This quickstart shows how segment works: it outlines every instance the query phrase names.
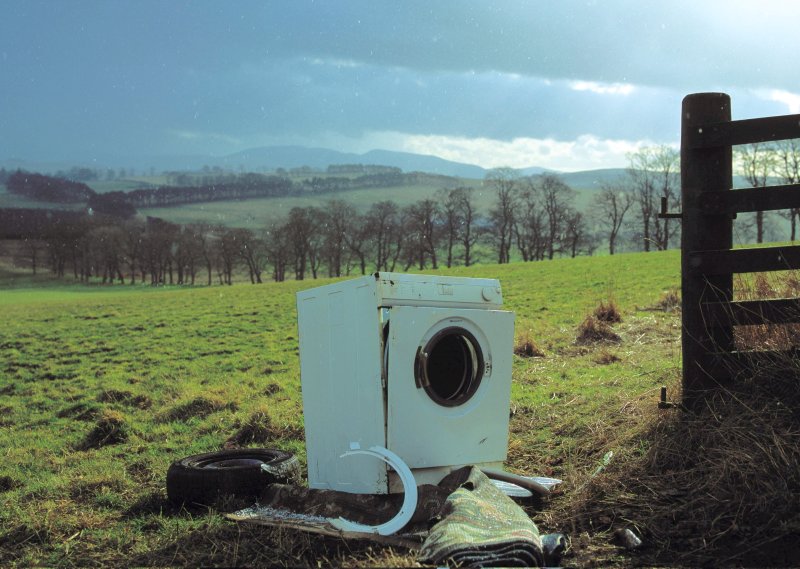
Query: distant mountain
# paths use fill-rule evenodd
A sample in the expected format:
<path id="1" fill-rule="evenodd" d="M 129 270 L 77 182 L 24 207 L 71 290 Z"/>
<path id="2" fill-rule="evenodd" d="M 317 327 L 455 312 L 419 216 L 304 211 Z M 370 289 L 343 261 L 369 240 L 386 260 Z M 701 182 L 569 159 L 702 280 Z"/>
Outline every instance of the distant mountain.
<path id="1" fill-rule="evenodd" d="M 615 183 L 625 181 L 627 169 L 623 168 L 614 168 L 612 169 L 603 169 L 591 170 L 567 173 L 560 173 L 559 176 L 566 184 L 575 189 L 590 190 L 600 190 L 604 184 Z"/>
<path id="2" fill-rule="evenodd" d="M 341 152 L 329 149 L 294 146 L 275 146 L 250 149 L 223 157 L 210 164 L 235 169 L 258 170 L 284 168 L 288 169 L 306 166 L 316 169 L 325 170 L 329 165 L 340 164 L 384 165 L 397 167 L 406 172 L 416 171 L 458 177 L 482 179 L 487 171 L 478 166 L 450 161 L 434 156 L 384 150 L 373 150 L 363 154 Z"/>
<path id="3" fill-rule="evenodd" d="M 482 180 L 490 170 L 476 165 L 447 160 L 436 156 L 377 149 L 361 154 L 344 152 L 330 149 L 298 146 L 271 146 L 250 149 L 223 156 L 195 155 L 177 155 L 145 156 L 121 158 L 108 156 L 89 163 L 73 163 L 14 160 L 0 160 L 0 166 L 8 170 L 20 169 L 48 174 L 52 174 L 60 170 L 67 171 L 76 166 L 99 170 L 102 176 L 107 168 L 135 170 L 140 175 L 153 171 L 197 171 L 207 167 L 212 168 L 217 167 L 236 172 L 246 171 L 259 172 L 307 167 L 324 172 L 329 165 L 355 164 L 393 166 L 406 172 L 421 172 L 469 179 Z M 567 184 L 578 189 L 598 189 L 604 182 L 617 180 L 625 174 L 625 169 L 606 169 L 567 173 L 540 167 L 516 169 L 523 177 L 548 173 L 559 175 Z"/>

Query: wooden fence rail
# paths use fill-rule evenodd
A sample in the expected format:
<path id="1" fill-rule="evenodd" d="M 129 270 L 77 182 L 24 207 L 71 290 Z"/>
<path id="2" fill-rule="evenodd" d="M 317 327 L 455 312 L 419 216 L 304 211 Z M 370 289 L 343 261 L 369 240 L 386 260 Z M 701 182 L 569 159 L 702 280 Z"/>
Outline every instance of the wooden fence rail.
<path id="1" fill-rule="evenodd" d="M 800 138 L 800 115 L 793 115 L 732 121 L 730 97 L 722 93 L 700 93 L 687 96 L 683 101 L 681 142 L 682 244 L 683 402 L 689 409 L 698 406 L 710 392 L 727 383 L 735 368 L 768 365 L 783 356 L 778 352 L 738 353 L 734 346 L 734 325 L 800 323 L 800 298 L 733 302 L 733 274 L 800 269 L 800 246 L 733 249 L 733 218 L 735 213 L 800 208 L 800 184 L 732 191 L 732 147 L 736 145 Z"/>

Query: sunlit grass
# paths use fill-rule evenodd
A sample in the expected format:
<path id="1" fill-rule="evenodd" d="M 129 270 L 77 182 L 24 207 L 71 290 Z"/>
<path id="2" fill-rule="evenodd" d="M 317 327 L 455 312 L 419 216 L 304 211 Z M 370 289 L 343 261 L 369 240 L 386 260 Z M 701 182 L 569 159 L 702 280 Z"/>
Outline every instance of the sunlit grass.
<path id="1" fill-rule="evenodd" d="M 0 330 L 0 448 L 6 449 L 0 468 L 0 539 L 4 539 L 0 562 L 4 565 L 174 564 L 232 564 L 236 552 L 229 547 L 235 529 L 218 514 L 177 512 L 165 501 L 164 478 L 170 462 L 187 455 L 219 449 L 230 440 L 290 450 L 305 460 L 294 293 L 329 280 L 216 287 L 79 286 L 60 282 L 41 282 L 32 288 L 5 288 L 0 293 L 4 325 Z M 659 385 L 677 378 L 679 363 L 677 314 L 646 309 L 679 284 L 678 252 L 666 252 L 507 265 L 484 265 L 440 271 L 452 275 L 500 278 L 506 308 L 516 312 L 516 334 L 529 334 L 546 355 L 535 358 L 514 357 L 513 409 L 508 467 L 519 472 L 564 477 L 566 493 L 608 448 L 586 448 L 601 418 L 611 423 L 625 418 L 618 412 L 625 399 L 652 392 L 654 402 Z M 577 326 L 599 303 L 613 297 L 624 319 L 613 327 L 623 340 L 616 346 L 577 346 Z M 286 555 L 303 537 L 299 535 L 289 548 L 285 536 L 261 535 Z M 546 512 L 531 512 L 544 530 L 560 529 Z M 260 554 L 238 541 L 249 557 L 239 562 L 258 563 Z M 368 565 L 371 553 L 357 549 L 347 552 Z M 102 428 L 120 428 L 104 441 Z M 306 563 L 305 553 L 286 563 Z"/>

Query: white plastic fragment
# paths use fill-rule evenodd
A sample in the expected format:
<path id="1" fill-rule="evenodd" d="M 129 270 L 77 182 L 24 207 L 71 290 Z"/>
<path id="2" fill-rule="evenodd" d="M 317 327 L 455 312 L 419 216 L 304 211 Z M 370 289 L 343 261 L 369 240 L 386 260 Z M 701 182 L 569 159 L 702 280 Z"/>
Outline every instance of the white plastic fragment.
<path id="1" fill-rule="evenodd" d="M 360 448 L 359 443 L 350 443 L 351 450 L 340 455 L 341 458 L 358 454 L 363 454 L 373 456 L 382 460 L 392 467 L 399 476 L 404 488 L 404 501 L 396 516 L 383 524 L 373 526 L 361 524 L 341 518 L 328 520 L 337 530 L 367 533 L 375 533 L 386 536 L 396 533 L 410 521 L 416 508 L 418 498 L 416 482 L 410 469 L 398 455 L 381 446 L 373 446 L 366 450 Z"/>

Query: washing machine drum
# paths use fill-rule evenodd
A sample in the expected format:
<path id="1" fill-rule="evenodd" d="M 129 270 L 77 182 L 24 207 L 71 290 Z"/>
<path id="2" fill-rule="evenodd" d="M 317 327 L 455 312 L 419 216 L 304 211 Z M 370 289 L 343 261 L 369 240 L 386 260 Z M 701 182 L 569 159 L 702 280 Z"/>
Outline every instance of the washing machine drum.
<path id="1" fill-rule="evenodd" d="M 460 326 L 454 325 L 440 330 L 429 339 L 419 346 L 415 360 L 415 380 L 418 388 L 422 388 L 433 401 L 442 406 L 453 407 L 461 405 L 468 401 L 477 391 L 483 378 L 485 365 L 483 352 L 479 342 L 471 332 Z"/>

